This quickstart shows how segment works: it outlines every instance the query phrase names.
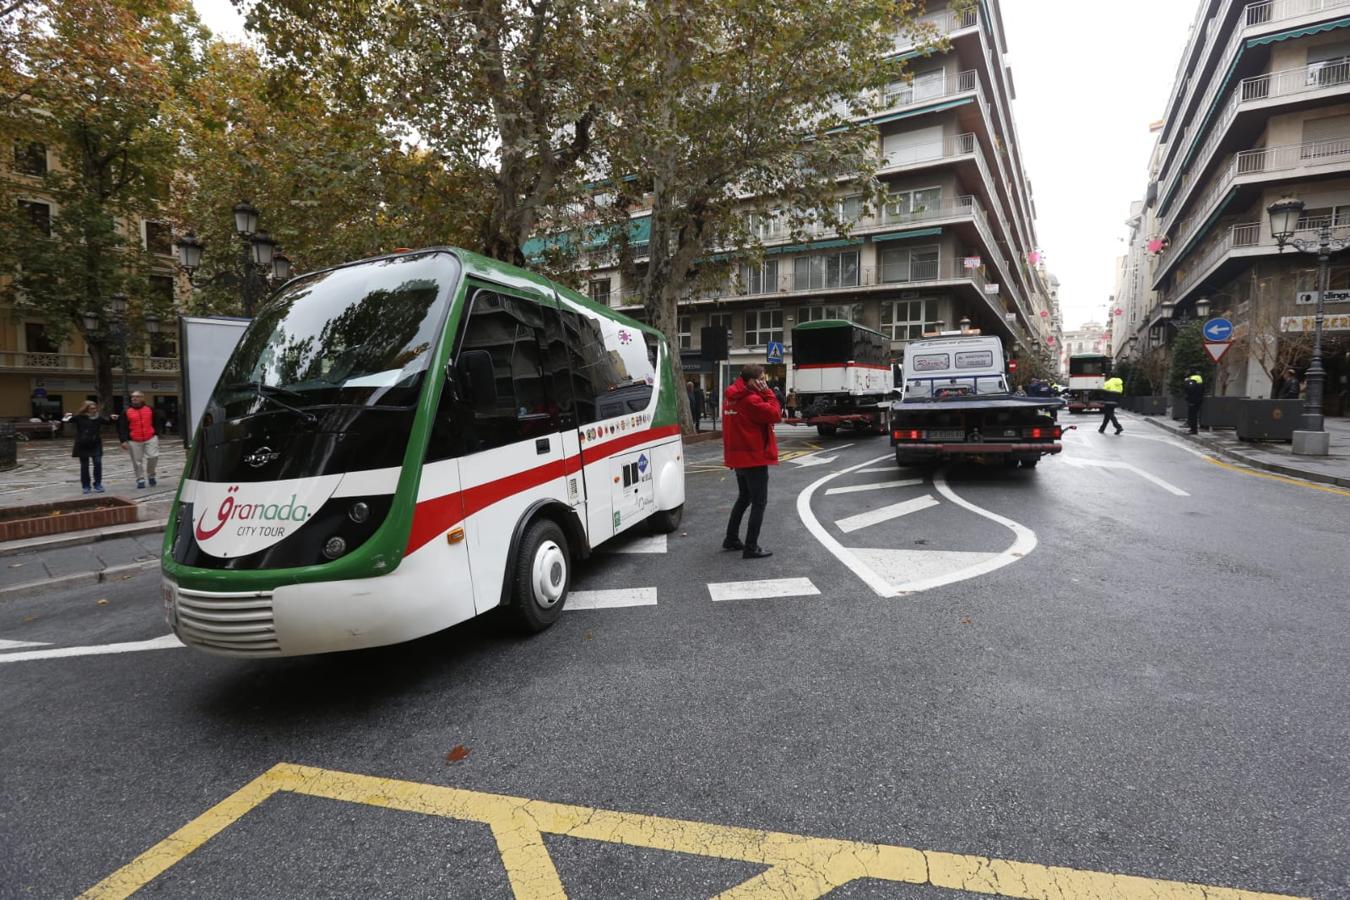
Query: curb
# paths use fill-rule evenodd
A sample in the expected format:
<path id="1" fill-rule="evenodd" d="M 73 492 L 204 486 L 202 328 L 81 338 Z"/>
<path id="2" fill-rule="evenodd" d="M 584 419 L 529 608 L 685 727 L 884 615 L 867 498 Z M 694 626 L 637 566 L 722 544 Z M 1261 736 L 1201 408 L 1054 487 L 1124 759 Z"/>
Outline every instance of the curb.
<path id="1" fill-rule="evenodd" d="M 57 549 L 94 543 L 115 538 L 162 532 L 166 526 L 167 520 L 150 520 L 79 532 L 74 532 L 42 538 L 32 538 L 0 543 L 0 558 L 28 552 Z"/>
<path id="2" fill-rule="evenodd" d="M 108 567 L 97 572 L 77 573 L 8 587 L 0 588 L 0 600 L 13 599 L 15 595 L 30 595 L 58 588 L 83 585 L 96 585 L 123 575 L 128 575 L 158 567 L 161 561 L 156 558 L 148 560 Z"/>
<path id="3" fill-rule="evenodd" d="M 1154 417 L 1136 415 L 1153 426 L 1173 436 L 1201 446 L 1217 454 L 1250 467 L 1298 479 L 1341 487 L 1350 487 L 1350 477 L 1338 477 L 1268 462 L 1228 448 L 1215 439 L 1174 430 L 1166 425 L 1154 421 Z"/>

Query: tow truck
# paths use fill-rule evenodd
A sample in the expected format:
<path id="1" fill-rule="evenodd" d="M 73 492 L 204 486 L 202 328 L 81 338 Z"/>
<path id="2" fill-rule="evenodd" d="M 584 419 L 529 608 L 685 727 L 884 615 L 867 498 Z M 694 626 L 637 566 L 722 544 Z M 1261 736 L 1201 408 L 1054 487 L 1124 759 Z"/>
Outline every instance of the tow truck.
<path id="1" fill-rule="evenodd" d="M 794 384 L 801 416 L 783 420 L 789 424 L 815 426 L 820 437 L 832 436 L 843 426 L 863 433 L 886 434 L 888 401 L 894 380 L 888 340 L 879 332 L 846 320 L 828 319 L 799 324 L 792 329 Z"/>
<path id="2" fill-rule="evenodd" d="M 1035 468 L 1042 456 L 1056 454 L 1062 451 L 1062 430 L 1055 417 L 1065 401 L 1056 397 L 1028 397 L 1013 394 L 1009 386 L 1002 342 L 997 336 L 984 336 L 970 330 L 954 333 L 946 332 L 909 343 L 904 357 L 900 397 L 890 408 L 891 441 L 899 467 L 956 459 Z"/>

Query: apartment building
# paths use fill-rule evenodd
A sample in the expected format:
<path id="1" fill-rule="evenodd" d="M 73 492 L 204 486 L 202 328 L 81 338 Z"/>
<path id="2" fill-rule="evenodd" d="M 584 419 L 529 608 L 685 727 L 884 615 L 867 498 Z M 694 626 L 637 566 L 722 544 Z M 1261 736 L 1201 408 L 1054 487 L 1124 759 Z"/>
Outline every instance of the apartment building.
<path id="1" fill-rule="evenodd" d="M 81 336 L 61 323 L 49 323 L 0 301 L 0 419 L 59 418 L 63 412 L 76 411 L 85 399 L 95 399 L 94 365 Z M 169 322 L 161 334 L 130 333 L 127 337 L 127 382 L 131 390 L 146 393 L 147 402 L 164 407 L 170 419 L 175 419 L 181 391 L 176 328 Z M 42 143 L 21 141 L 0 158 L 0 175 L 14 190 L 18 203 L 40 229 L 50 232 L 51 222 L 59 213 L 53 198 L 42 191 L 43 175 L 62 162 Z M 121 223 L 131 239 L 149 251 L 156 261 L 151 278 L 151 289 L 176 298 L 180 287 L 174 257 L 172 228 L 166 223 L 139 219 Z M 110 398 L 115 409 L 122 405 L 123 368 L 113 366 L 117 397 Z"/>
<path id="2" fill-rule="evenodd" d="M 752 361 L 764 364 L 770 342 L 786 343 L 784 362 L 769 366 L 769 376 L 792 387 L 791 331 L 795 324 L 826 318 L 848 318 L 885 333 L 898 361 L 907 342 L 930 331 L 968 326 L 1003 336 L 1012 355 L 1053 357 L 1050 338 L 1058 324 L 1057 306 L 1052 310 L 1050 278 L 1037 250 L 1034 203 L 1011 110 L 1014 91 L 998 0 L 984 0 L 966 11 L 931 5 L 925 16 L 949 42 L 949 51 L 922 53 L 913 42 L 900 37 L 895 54 L 908 62 L 910 78 L 885 90 L 881 111 L 866 120 L 875 127 L 889 198 L 882 209 L 864 215 L 862 198 L 844 193 L 839 198 L 842 215 L 855 223 L 844 236 L 821 228 L 805 237 L 790 235 L 782 220 L 772 217 L 753 225 L 766 250 L 760 266 L 734 266 L 724 287 L 688 300 L 679 322 L 679 342 L 686 371 L 714 389 L 720 376 L 699 358 L 701 328 L 724 327 L 730 332 L 730 369 Z M 617 267 L 591 261 L 590 292 L 593 299 L 639 314 L 635 285 L 626 282 Z M 648 221 L 638 214 L 633 221 L 631 240 L 640 246 Z"/>
<path id="3" fill-rule="evenodd" d="M 1117 345 L 1132 341 L 1126 356 L 1167 344 L 1176 324 L 1197 316 L 1197 302 L 1206 299 L 1211 315 L 1224 314 L 1236 321 L 1239 352 L 1230 353 L 1219 384 L 1226 394 L 1269 397 L 1272 348 L 1307 344 L 1303 333 L 1311 327 L 1316 257 L 1279 249 L 1271 234 L 1267 208 L 1281 197 L 1294 196 L 1306 203 L 1298 237 L 1313 237 L 1325 222 L 1337 237 L 1350 236 L 1350 0 L 1203 0 L 1180 64 L 1154 154 L 1154 164 L 1136 235 L 1147 255 L 1147 278 L 1130 299 L 1148 310 L 1130 320 L 1131 332 L 1117 336 Z M 1350 284 L 1350 255 L 1332 256 L 1331 285 L 1337 302 L 1329 303 L 1325 347 L 1327 415 L 1344 415 L 1350 390 L 1350 303 L 1340 299 Z M 1295 356 L 1296 368 L 1309 360 Z"/>
<path id="4" fill-rule="evenodd" d="M 1069 358 L 1074 355 L 1101 353 L 1110 355 L 1110 333 L 1107 327 L 1099 323 L 1085 323 L 1078 328 L 1064 332 L 1060 353 L 1061 370 L 1067 375 Z"/>

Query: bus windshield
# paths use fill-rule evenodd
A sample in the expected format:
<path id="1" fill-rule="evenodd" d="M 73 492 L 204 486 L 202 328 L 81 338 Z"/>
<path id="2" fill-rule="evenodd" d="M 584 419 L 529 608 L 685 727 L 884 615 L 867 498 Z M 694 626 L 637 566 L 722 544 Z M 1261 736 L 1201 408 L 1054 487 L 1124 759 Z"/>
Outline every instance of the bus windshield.
<path id="1" fill-rule="evenodd" d="M 416 401 L 441 328 L 449 296 L 458 274 L 458 263 L 447 253 L 433 253 L 389 258 L 325 271 L 297 282 L 269 301 L 249 326 L 223 372 L 208 408 L 231 419 L 260 411 L 289 408 L 297 412 L 323 405 L 409 407 Z"/>
<path id="2" fill-rule="evenodd" d="M 1106 356 L 1086 356 L 1078 357 L 1070 357 L 1070 374 L 1080 376 L 1099 376 L 1105 374 L 1106 364 Z"/>

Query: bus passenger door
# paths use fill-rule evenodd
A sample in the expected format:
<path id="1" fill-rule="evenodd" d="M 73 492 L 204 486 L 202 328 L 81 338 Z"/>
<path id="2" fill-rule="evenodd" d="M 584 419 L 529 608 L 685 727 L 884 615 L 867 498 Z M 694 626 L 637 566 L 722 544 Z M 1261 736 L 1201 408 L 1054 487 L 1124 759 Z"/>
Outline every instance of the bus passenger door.
<path id="1" fill-rule="evenodd" d="M 542 307 L 544 322 L 542 352 L 542 365 L 551 402 L 557 410 L 559 448 L 565 471 L 565 498 L 586 531 L 586 493 L 582 468 L 578 410 L 569 336 L 556 294 L 551 304 Z"/>

